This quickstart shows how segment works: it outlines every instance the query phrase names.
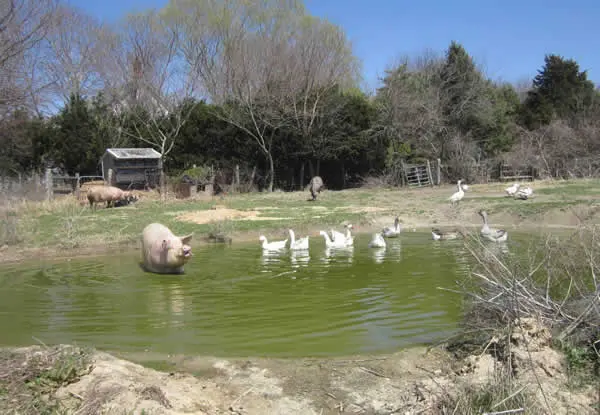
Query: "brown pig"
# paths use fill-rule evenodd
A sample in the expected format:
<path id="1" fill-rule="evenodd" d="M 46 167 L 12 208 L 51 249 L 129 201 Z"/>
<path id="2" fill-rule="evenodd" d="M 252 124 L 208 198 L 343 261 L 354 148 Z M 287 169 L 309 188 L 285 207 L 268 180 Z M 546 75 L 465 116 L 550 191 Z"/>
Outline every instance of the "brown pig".
<path id="1" fill-rule="evenodd" d="M 95 209 L 95 204 L 106 202 L 106 208 L 114 206 L 115 202 L 122 201 L 128 201 L 126 202 L 134 201 L 136 198 L 131 192 L 125 191 L 113 186 L 95 186 L 88 189 L 87 196 L 91 208 Z"/>
<path id="2" fill-rule="evenodd" d="M 184 266 L 192 256 L 191 248 L 189 243 L 193 235 L 179 236 L 174 235 L 167 227 L 159 223 L 151 223 L 144 228 L 141 239 L 142 247 L 142 266 L 146 271 L 161 274 L 181 274 L 184 270 Z"/>

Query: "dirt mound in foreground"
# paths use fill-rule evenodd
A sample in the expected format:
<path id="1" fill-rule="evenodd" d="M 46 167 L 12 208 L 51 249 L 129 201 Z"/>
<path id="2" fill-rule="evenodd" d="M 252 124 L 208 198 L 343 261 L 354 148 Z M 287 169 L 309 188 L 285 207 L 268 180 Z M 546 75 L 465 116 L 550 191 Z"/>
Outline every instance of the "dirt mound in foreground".
<path id="1" fill-rule="evenodd" d="M 412 349 L 385 356 L 364 356 L 342 359 L 273 359 L 227 360 L 214 358 L 178 356 L 158 359 L 162 364 L 172 365 L 171 373 L 157 371 L 103 352 L 93 352 L 91 359 L 68 384 L 58 387 L 49 395 L 68 413 L 88 414 L 105 413 L 188 414 L 406 414 L 479 413 L 524 408 L 526 414 L 594 414 L 595 390 L 590 386 L 570 389 L 563 355 L 550 347 L 551 333 L 532 319 L 522 319 L 514 323 L 516 328 L 508 339 L 509 349 L 497 347 L 504 343 L 494 338 L 481 353 L 458 361 L 442 349 Z M 37 363 L 52 362 L 65 346 L 52 348 L 35 347 L 10 351 L 11 356 L 36 356 Z M 2 360 L 0 386 L 17 367 L 26 367 L 31 359 L 16 361 Z M 34 374 L 39 379 L 57 379 L 57 371 L 50 367 L 46 372 Z M 10 409 L 11 402 L 0 400 L 3 409 Z M 18 378 L 13 379 L 16 383 L 26 371 L 20 369 Z M 72 352 L 67 356 L 80 356 Z"/>

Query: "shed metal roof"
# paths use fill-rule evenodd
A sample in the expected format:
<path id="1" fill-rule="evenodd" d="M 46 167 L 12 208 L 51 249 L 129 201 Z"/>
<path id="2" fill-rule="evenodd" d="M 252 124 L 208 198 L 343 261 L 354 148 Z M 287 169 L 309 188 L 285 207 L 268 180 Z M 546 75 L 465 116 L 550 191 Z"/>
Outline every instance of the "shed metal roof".
<path id="1" fill-rule="evenodd" d="M 160 159 L 161 156 L 159 152 L 151 148 L 109 148 L 105 151 L 110 154 L 117 159 Z"/>

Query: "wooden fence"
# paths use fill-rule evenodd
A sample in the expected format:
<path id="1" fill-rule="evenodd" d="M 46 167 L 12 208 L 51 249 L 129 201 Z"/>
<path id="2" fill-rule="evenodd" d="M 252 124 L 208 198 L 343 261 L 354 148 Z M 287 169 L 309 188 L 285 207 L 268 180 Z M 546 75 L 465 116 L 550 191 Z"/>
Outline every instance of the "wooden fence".
<path id="1" fill-rule="evenodd" d="M 403 183 L 409 187 L 419 187 L 439 185 L 441 180 L 441 174 L 440 170 L 441 164 L 439 159 L 432 163 L 427 159 L 424 164 L 408 164 L 401 160 L 401 166 L 403 179 Z M 432 170 L 432 165 L 434 163 L 434 167 Z"/>
<path id="2" fill-rule="evenodd" d="M 103 180 L 103 176 L 82 176 L 78 174 L 73 176 L 57 174 L 53 173 L 51 169 L 47 169 L 44 174 L 35 173 L 28 175 L 19 175 L 15 177 L 0 177 L 0 194 L 3 200 L 19 199 L 36 200 L 52 200 L 55 194 L 68 194 L 73 193 L 78 197 L 81 186 L 85 183 L 94 180 Z"/>

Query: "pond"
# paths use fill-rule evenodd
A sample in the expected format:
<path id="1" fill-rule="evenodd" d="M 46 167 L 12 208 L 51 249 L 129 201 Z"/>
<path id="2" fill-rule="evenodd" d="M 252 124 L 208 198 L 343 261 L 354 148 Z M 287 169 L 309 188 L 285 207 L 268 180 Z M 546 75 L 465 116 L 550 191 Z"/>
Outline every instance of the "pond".
<path id="1" fill-rule="evenodd" d="M 220 356 L 274 356 L 279 357 L 324 356 L 387 352 L 414 345 L 430 343 L 447 338 L 456 328 L 460 313 L 460 297 L 436 287 L 452 287 L 456 279 L 468 272 L 470 258 L 461 241 L 432 241 L 429 232 L 406 232 L 396 239 L 389 239 L 385 250 L 368 248 L 371 235 L 357 233 L 353 250 L 327 250 L 322 237 L 312 237 L 309 255 L 287 251 L 277 255 L 263 255 L 258 241 L 197 247 L 184 275 L 156 275 L 143 272 L 138 265 L 139 250 L 117 255 L 58 261 L 33 261 L 0 267 L 0 344 L 5 345 L 29 345 L 41 341 L 47 344 L 65 343 L 94 346 L 107 351 L 197 354 Z"/>

